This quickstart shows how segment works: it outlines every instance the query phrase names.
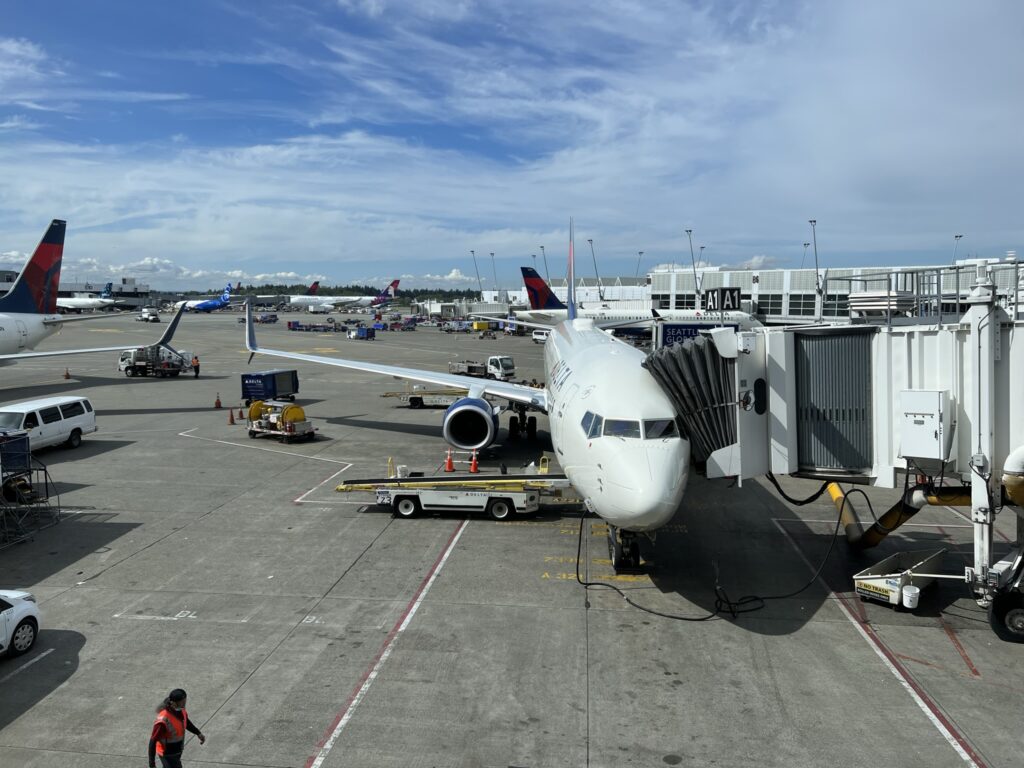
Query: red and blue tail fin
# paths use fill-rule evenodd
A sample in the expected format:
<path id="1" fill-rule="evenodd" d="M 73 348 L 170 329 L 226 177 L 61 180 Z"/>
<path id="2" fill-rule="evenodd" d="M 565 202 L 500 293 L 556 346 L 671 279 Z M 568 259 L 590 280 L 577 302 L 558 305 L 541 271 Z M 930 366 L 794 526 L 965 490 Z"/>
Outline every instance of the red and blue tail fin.
<path id="1" fill-rule="evenodd" d="M 314 281 L 305 292 L 305 295 L 317 295 L 320 285 L 319 281 Z"/>
<path id="2" fill-rule="evenodd" d="M 35 251 L 24 267 L 8 293 L 0 299 L 0 312 L 38 314 L 53 314 L 57 312 L 56 304 L 66 227 L 66 221 L 54 219 L 51 223 Z"/>
<path id="3" fill-rule="evenodd" d="M 531 310 L 554 309 L 566 309 L 566 305 L 562 303 L 552 291 L 548 285 L 533 268 L 522 266 L 521 270 Z"/>

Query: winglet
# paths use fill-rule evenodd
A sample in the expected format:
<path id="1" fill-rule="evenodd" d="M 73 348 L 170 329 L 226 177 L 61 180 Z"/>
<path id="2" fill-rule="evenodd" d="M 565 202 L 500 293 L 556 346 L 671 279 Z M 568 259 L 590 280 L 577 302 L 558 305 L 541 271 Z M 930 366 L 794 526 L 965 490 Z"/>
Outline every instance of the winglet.
<path id="1" fill-rule="evenodd" d="M 253 355 L 259 351 L 255 336 L 255 331 L 253 319 L 252 306 L 251 302 L 247 298 L 246 305 L 246 348 L 250 353 L 249 362 L 251 362 Z"/>
<path id="2" fill-rule="evenodd" d="M 168 325 L 161 338 L 156 344 L 172 349 L 169 345 L 183 314 L 185 310 L 185 304 L 183 302 L 174 317 Z"/>
<path id="3" fill-rule="evenodd" d="M 577 315 L 577 309 L 575 299 L 574 276 L 574 226 L 572 217 L 570 217 L 569 230 L 568 278 L 567 293 L 567 316 L 570 321 L 576 319 Z"/>

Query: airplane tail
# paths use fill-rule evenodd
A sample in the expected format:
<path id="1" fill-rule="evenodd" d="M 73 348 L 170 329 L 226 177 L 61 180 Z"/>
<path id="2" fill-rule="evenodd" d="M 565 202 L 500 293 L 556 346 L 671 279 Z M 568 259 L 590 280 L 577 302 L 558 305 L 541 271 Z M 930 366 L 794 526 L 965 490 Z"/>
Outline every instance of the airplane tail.
<path id="1" fill-rule="evenodd" d="M 372 300 L 372 305 L 375 306 L 392 301 L 397 294 L 397 290 L 400 280 L 394 280 Z"/>
<path id="2" fill-rule="evenodd" d="M 222 301 L 226 302 L 230 301 L 232 290 L 232 285 L 229 281 L 221 296 Z"/>
<path id="3" fill-rule="evenodd" d="M 567 295 L 567 316 L 569 320 L 574 320 L 577 316 L 577 309 L 575 299 L 574 276 L 574 226 L 572 217 L 570 217 L 569 230 L 568 276 Z"/>
<path id="4" fill-rule="evenodd" d="M 307 289 L 304 295 L 310 295 L 308 296 L 317 295 L 320 285 L 319 281 L 314 281 Z"/>
<path id="5" fill-rule="evenodd" d="M 55 314 L 57 310 L 56 304 L 66 227 L 66 221 L 54 219 L 31 257 L 27 262 L 8 293 L 0 299 L 0 312 L 43 314 Z"/>
<path id="6" fill-rule="evenodd" d="M 531 310 L 554 309 L 566 309 L 566 307 L 551 290 L 548 285 L 533 268 L 522 266 L 521 270 Z"/>
<path id="7" fill-rule="evenodd" d="M 112 283 L 108 282 L 101 293 L 99 298 L 108 299 L 112 298 Z"/>

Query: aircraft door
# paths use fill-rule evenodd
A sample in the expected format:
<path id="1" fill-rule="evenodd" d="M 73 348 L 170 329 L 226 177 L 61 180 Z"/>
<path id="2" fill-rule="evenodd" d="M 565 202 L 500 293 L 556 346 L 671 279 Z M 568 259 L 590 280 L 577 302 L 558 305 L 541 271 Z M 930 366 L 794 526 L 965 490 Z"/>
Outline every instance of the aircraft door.
<path id="1" fill-rule="evenodd" d="M 577 394 L 579 389 L 578 384 L 572 384 L 566 391 L 564 395 L 559 397 L 555 405 L 554 418 L 549 418 L 549 425 L 552 431 L 552 435 L 553 441 L 556 446 L 560 446 L 564 432 L 564 417 L 568 410 L 571 403 Z"/>
<path id="2" fill-rule="evenodd" d="M 21 352 L 25 350 L 27 346 L 28 331 L 26 325 L 22 320 L 16 319 L 18 347 L 17 351 Z"/>

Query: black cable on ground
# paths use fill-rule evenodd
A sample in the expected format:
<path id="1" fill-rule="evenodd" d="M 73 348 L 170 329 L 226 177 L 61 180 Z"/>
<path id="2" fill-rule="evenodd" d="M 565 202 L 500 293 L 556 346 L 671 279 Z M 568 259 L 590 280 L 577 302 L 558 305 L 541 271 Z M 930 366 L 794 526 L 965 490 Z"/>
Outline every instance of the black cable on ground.
<path id="1" fill-rule="evenodd" d="M 776 479 L 773 474 L 769 472 L 765 475 L 773 485 L 779 494 L 788 502 L 796 506 L 801 506 L 806 505 L 815 501 L 826 491 L 830 481 L 825 481 L 819 489 L 815 493 L 803 500 L 796 500 L 785 493 Z"/>
<path id="2" fill-rule="evenodd" d="M 829 547 L 812 577 L 802 586 L 795 590 L 786 594 L 765 596 L 748 595 L 732 601 L 720 583 L 717 561 L 713 562 L 715 573 L 715 581 L 714 592 L 716 596 L 713 612 L 697 617 L 684 616 L 662 612 L 641 605 L 632 600 L 625 592 L 616 586 L 605 582 L 584 581 L 580 574 L 580 564 L 582 552 L 582 535 L 586 519 L 590 513 L 585 509 L 580 521 L 576 562 L 576 579 L 578 583 L 588 589 L 592 587 L 603 587 L 613 590 L 630 605 L 646 613 L 668 619 L 690 622 L 703 622 L 714 618 L 723 612 L 727 612 L 735 619 L 741 614 L 757 611 L 765 607 L 768 601 L 791 598 L 801 593 L 811 586 L 820 576 L 833 550 L 841 524 L 843 510 L 846 503 L 846 494 L 840 507 Z M 870 500 L 862 489 L 854 488 L 849 493 L 861 493 L 874 515 Z M 820 496 L 827 484 L 812 498 Z"/>

